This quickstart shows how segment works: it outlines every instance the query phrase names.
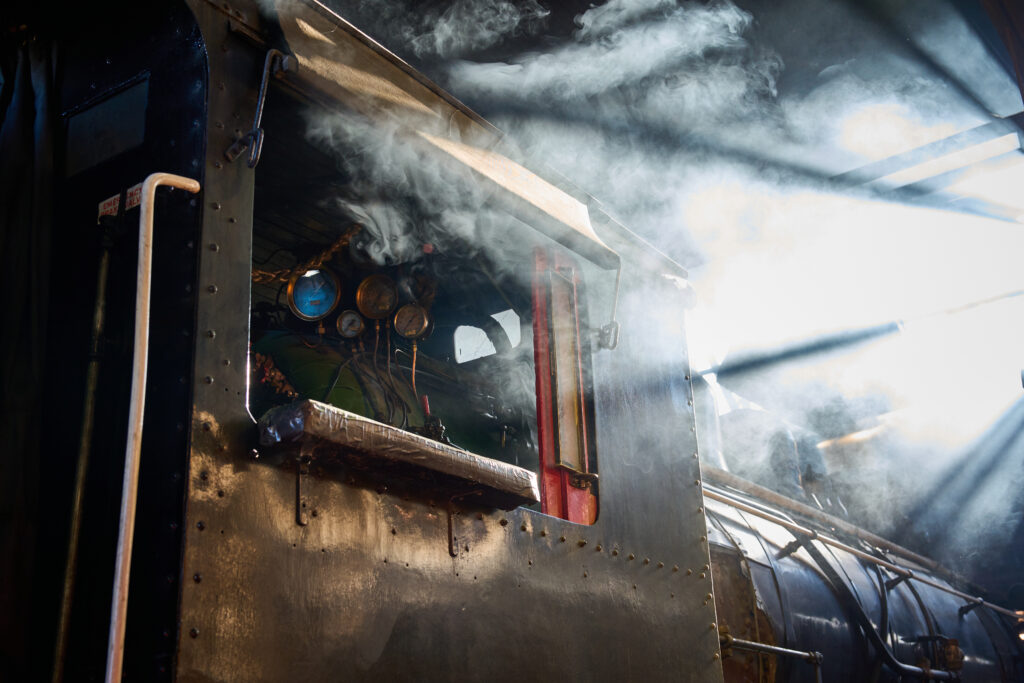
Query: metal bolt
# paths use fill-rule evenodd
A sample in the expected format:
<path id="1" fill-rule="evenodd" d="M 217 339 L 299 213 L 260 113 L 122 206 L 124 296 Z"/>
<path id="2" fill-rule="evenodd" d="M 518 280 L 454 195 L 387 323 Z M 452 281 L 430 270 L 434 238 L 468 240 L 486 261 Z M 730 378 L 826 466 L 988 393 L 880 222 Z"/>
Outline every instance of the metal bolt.
<path id="1" fill-rule="evenodd" d="M 211 376 L 206 376 L 203 381 L 207 384 L 213 384 L 215 379 Z"/>
<path id="2" fill-rule="evenodd" d="M 206 527 L 205 523 L 203 521 L 199 521 L 196 525 L 197 529 L 201 531 L 205 529 Z"/>
<path id="3" fill-rule="evenodd" d="M 212 339 L 216 337 L 216 333 L 215 330 L 209 329 L 211 330 L 207 330 L 206 335 L 208 338 Z"/>
<path id="4" fill-rule="evenodd" d="M 202 577 L 200 573 L 195 573 L 193 576 L 193 581 L 196 583 L 200 583 L 202 579 Z"/>
<path id="5" fill-rule="evenodd" d="M 207 287 L 207 291 L 212 294 L 212 293 L 216 293 L 218 291 L 218 287 L 212 284 Z"/>
<path id="6" fill-rule="evenodd" d="M 214 252 L 215 252 L 219 251 L 220 247 L 217 243 L 210 243 L 209 245 L 209 249 Z"/>
<path id="7" fill-rule="evenodd" d="M 583 547 L 587 545 L 587 541 L 583 539 L 577 542 L 579 547 Z"/>
<path id="8" fill-rule="evenodd" d="M 199 629 L 192 627 L 189 632 L 190 637 L 194 639 L 198 637 L 199 633 Z"/>

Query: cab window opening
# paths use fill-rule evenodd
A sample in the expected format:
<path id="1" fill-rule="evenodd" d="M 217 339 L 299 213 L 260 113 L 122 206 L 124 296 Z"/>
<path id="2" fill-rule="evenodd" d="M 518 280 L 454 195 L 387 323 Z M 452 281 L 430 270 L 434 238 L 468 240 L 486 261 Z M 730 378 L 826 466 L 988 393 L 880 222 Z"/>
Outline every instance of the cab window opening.
<path id="1" fill-rule="evenodd" d="M 265 144 L 256 174 L 253 231 L 249 410 L 257 418 L 276 406 L 309 399 L 482 456 L 536 472 L 548 494 L 532 508 L 576 522 L 591 523 L 596 519 L 596 464 L 592 438 L 561 439 L 574 450 L 568 468 L 541 439 L 538 411 L 562 410 L 542 419 L 551 431 L 560 421 L 592 429 L 591 389 L 581 370 L 590 348 L 580 340 L 578 311 L 586 307 L 573 289 L 571 307 L 565 297 L 544 309 L 545 325 L 535 325 L 538 298 L 550 297 L 549 276 L 538 276 L 534 253 L 555 254 L 560 263 L 572 260 L 565 248 L 509 216 L 493 211 L 468 231 L 424 210 L 422 198 L 413 202 L 383 186 L 377 196 L 366 196 L 364 183 L 353 182 L 351 157 L 360 152 L 312 144 L 306 135 L 309 103 L 283 94 L 267 99 Z M 562 358 L 538 371 L 534 346 L 541 327 L 546 340 L 554 340 L 551 330 L 565 328 L 553 346 L 565 347 Z M 575 402 L 541 402 L 544 387 L 560 380 L 575 387 Z M 581 511 L 565 502 L 574 489 L 594 502 Z M 525 238 L 509 241 L 506 232 L 519 230 Z"/>

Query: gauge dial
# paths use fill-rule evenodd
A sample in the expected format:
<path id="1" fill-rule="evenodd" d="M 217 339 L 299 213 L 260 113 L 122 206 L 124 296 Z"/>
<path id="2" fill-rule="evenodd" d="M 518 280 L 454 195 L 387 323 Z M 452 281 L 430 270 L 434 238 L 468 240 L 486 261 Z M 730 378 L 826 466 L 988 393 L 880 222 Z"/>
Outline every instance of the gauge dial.
<path id="1" fill-rule="evenodd" d="M 376 274 L 368 277 L 359 285 L 356 296 L 356 301 L 359 311 L 366 317 L 373 320 L 380 320 L 386 318 L 396 306 L 398 299 L 397 287 L 394 281 L 385 274 Z"/>
<path id="2" fill-rule="evenodd" d="M 287 301 L 292 312 L 302 320 L 311 321 L 320 320 L 326 316 L 335 308 L 339 301 L 341 292 L 339 281 L 336 275 L 328 270 L 322 268 L 308 271 L 302 274 L 293 275 L 287 286 Z"/>
<path id="3" fill-rule="evenodd" d="M 429 314 L 423 307 L 415 303 L 408 303 L 399 308 L 394 317 L 394 326 L 397 333 L 408 339 L 416 339 L 424 335 L 428 329 L 430 322 Z"/>
<path id="4" fill-rule="evenodd" d="M 337 331 L 342 337 L 350 339 L 360 336 L 365 330 L 365 323 L 363 318 L 356 310 L 347 309 L 340 313 L 336 323 Z"/>

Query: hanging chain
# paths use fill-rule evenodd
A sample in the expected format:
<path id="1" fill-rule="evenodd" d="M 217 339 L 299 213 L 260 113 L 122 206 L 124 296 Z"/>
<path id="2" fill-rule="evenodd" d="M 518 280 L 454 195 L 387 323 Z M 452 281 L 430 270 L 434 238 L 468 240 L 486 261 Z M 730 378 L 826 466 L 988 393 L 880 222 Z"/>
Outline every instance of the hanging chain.
<path id="1" fill-rule="evenodd" d="M 252 282 L 257 283 L 288 282 L 295 274 L 302 274 L 310 270 L 317 269 L 321 267 L 325 261 L 330 260 L 338 250 L 348 245 L 353 236 L 363 227 L 357 224 L 353 224 L 333 243 L 324 251 L 303 263 L 292 268 L 269 271 L 257 269 L 252 269 Z"/>

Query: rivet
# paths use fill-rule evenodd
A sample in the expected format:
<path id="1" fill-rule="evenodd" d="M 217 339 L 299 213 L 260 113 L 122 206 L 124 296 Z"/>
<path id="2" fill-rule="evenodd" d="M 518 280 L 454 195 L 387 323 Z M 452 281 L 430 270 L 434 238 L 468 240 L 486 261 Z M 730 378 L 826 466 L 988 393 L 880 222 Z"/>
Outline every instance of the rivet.
<path id="1" fill-rule="evenodd" d="M 679 571 L 679 567 L 678 565 L 674 565 L 672 569 L 673 572 L 677 572 Z"/>
<path id="2" fill-rule="evenodd" d="M 219 202 L 212 202 L 211 207 L 215 210 L 219 210 L 222 208 L 222 204 Z"/>
<path id="3" fill-rule="evenodd" d="M 610 553 L 614 556 L 616 556 L 619 554 L 619 550 L 613 548 L 612 552 Z"/>
<path id="4" fill-rule="evenodd" d="M 318 510 L 314 509 L 311 512 L 311 516 L 314 517 L 318 517 Z"/>
<path id="5" fill-rule="evenodd" d="M 213 165 L 215 169 L 219 169 L 222 168 L 222 163 L 219 161 L 215 161 L 214 160 Z"/>
<path id="6" fill-rule="evenodd" d="M 706 579 L 706 575 L 705 573 L 701 573 L 700 575 L 700 579 Z"/>
<path id="7" fill-rule="evenodd" d="M 218 489 L 217 492 L 217 496 L 223 498 L 225 495 L 225 491 L 221 489 Z"/>
<path id="8" fill-rule="evenodd" d="M 713 599 L 713 595 L 712 593 L 708 593 L 707 595 L 706 593 L 705 599 L 709 601 Z"/>
<path id="9" fill-rule="evenodd" d="M 603 549 L 601 544 L 599 544 L 595 547 L 595 551 L 597 552 L 601 552 Z"/>
<path id="10" fill-rule="evenodd" d="M 645 565 L 651 564 L 650 563 L 650 559 L 648 558 L 644 558 L 643 563 Z"/>
<path id="11" fill-rule="evenodd" d="M 397 529 L 394 527 L 392 527 L 391 530 L 391 534 L 393 535 L 397 535 Z"/>
<path id="12" fill-rule="evenodd" d="M 501 519 L 499 523 L 500 523 L 501 526 L 507 526 L 508 522 L 508 520 L 506 519 Z"/>
<path id="13" fill-rule="evenodd" d="M 664 563 L 662 562 L 658 562 L 657 567 L 659 569 L 664 567 Z"/>
<path id="14" fill-rule="evenodd" d="M 200 583 L 202 579 L 202 577 L 200 573 L 195 573 L 193 576 L 193 581 L 196 583 Z"/>
<path id="15" fill-rule="evenodd" d="M 542 537 L 546 537 L 548 532 L 547 531 L 546 529 L 542 529 L 540 532 L 540 534 Z"/>
<path id="16" fill-rule="evenodd" d="M 690 380 L 690 375 L 688 374 L 683 377 L 687 380 Z"/>
<path id="17" fill-rule="evenodd" d="M 703 535 L 699 538 L 702 543 L 707 541 L 707 537 Z"/>
<path id="18" fill-rule="evenodd" d="M 635 559 L 635 555 L 632 553 L 631 552 L 628 556 L 628 560 L 633 560 Z"/>
<path id="19" fill-rule="evenodd" d="M 703 567 L 704 571 L 708 571 L 710 569 L 710 565 L 709 564 L 705 564 Z"/>
<path id="20" fill-rule="evenodd" d="M 218 121 L 214 123 L 215 127 L 219 129 L 223 129 L 224 127 L 224 123 L 220 121 Z"/>
<path id="21" fill-rule="evenodd" d="M 713 656 L 713 660 L 719 660 L 720 658 L 720 654 L 718 653 L 714 653 Z"/>
<path id="22" fill-rule="evenodd" d="M 220 247 L 217 243 L 210 243 L 209 245 L 209 249 L 214 252 L 215 252 L 219 251 Z"/>
<path id="23" fill-rule="evenodd" d="M 233 224 L 237 222 L 237 219 L 234 217 L 230 217 L 228 220 L 228 222 Z"/>
<path id="24" fill-rule="evenodd" d="M 692 575 L 693 571 L 692 569 L 688 568 L 687 567 L 686 574 L 688 576 Z"/>
<path id="25" fill-rule="evenodd" d="M 211 431 L 212 429 L 212 424 L 209 422 L 204 422 L 203 421 L 202 426 L 203 431 Z"/>
<path id="26" fill-rule="evenodd" d="M 212 284 L 207 287 L 207 291 L 212 294 L 212 293 L 216 293 L 218 291 L 218 287 Z"/>
<path id="27" fill-rule="evenodd" d="M 205 523 L 203 521 L 199 521 L 196 525 L 197 529 L 201 531 L 205 529 L 206 527 Z"/>
<path id="28" fill-rule="evenodd" d="M 577 542 L 579 547 L 583 547 L 587 545 L 587 541 L 583 539 Z"/>
<path id="29" fill-rule="evenodd" d="M 589 576 L 587 572 L 585 570 L 583 574 L 584 578 L 587 578 Z"/>
<path id="30" fill-rule="evenodd" d="M 223 361 L 223 365 L 226 366 L 230 366 L 231 362 L 229 359 L 224 359 Z"/>
<path id="31" fill-rule="evenodd" d="M 211 329 L 206 332 L 206 336 L 211 339 L 216 337 L 216 331 Z"/>
<path id="32" fill-rule="evenodd" d="M 189 633 L 190 637 L 194 639 L 198 637 L 199 633 L 198 629 L 194 627 L 190 629 Z"/>
<path id="33" fill-rule="evenodd" d="M 208 480 L 209 476 L 208 472 L 204 470 L 200 474 L 200 479 L 204 481 Z"/>
<path id="34" fill-rule="evenodd" d="M 559 541 L 564 543 L 565 541 L 566 543 L 566 538 L 563 534 L 561 537 L 560 535 Z"/>
<path id="35" fill-rule="evenodd" d="M 716 630 L 717 628 L 717 624 L 715 623 L 711 623 L 710 625 L 710 629 L 712 630 Z"/>
<path id="36" fill-rule="evenodd" d="M 207 384 L 213 384 L 215 379 L 211 376 L 206 376 L 203 381 Z"/>
<path id="37" fill-rule="evenodd" d="M 701 514 L 704 513 L 704 509 L 703 506 L 699 506 L 697 511 Z"/>
<path id="38" fill-rule="evenodd" d="M 525 531 L 524 532 L 527 530 L 527 525 L 524 523 L 522 523 L 520 527 L 521 531 Z"/>

